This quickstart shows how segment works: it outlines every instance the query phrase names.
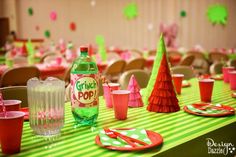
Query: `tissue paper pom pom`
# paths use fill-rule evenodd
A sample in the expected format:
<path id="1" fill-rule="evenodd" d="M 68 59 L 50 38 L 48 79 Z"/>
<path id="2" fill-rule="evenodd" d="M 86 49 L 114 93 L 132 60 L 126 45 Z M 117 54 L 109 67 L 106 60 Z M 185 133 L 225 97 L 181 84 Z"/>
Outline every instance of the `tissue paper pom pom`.
<path id="1" fill-rule="evenodd" d="M 57 13 L 54 11 L 53 10 L 50 14 L 50 18 L 53 22 L 54 21 L 57 19 Z"/>
<path id="2" fill-rule="evenodd" d="M 182 17 L 186 17 L 186 11 L 184 10 L 183 9 L 180 13 L 181 18 Z"/>
<path id="3" fill-rule="evenodd" d="M 46 30 L 44 33 L 44 34 L 46 38 L 50 38 L 51 34 L 49 30 Z"/>
<path id="4" fill-rule="evenodd" d="M 73 22 L 71 22 L 69 27 L 70 27 L 71 32 L 72 31 L 75 31 L 76 29 L 76 24 Z"/>
<path id="5" fill-rule="evenodd" d="M 28 13 L 31 17 L 33 14 L 33 8 L 31 7 L 29 8 L 28 9 Z"/>

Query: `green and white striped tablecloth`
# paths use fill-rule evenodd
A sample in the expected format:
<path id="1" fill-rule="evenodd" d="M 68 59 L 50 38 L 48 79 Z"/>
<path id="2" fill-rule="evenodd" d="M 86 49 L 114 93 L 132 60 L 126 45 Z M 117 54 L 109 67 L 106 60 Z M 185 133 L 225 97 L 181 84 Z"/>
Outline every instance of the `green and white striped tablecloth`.
<path id="1" fill-rule="evenodd" d="M 200 101 L 198 83 L 196 79 L 194 79 L 189 82 L 193 85 L 191 87 L 182 89 L 182 94 L 178 97 L 181 108 L 181 111 L 174 113 L 155 113 L 146 111 L 146 106 L 141 108 L 129 108 L 128 113 L 128 119 L 124 121 L 119 121 L 114 118 L 114 114 L 112 109 L 106 109 L 104 100 L 100 96 L 100 103 L 98 123 L 98 127 L 92 131 L 89 127 L 74 128 L 74 121 L 70 109 L 70 103 L 66 103 L 65 111 L 65 125 L 61 132 L 61 136 L 49 139 L 36 136 L 33 134 L 28 122 L 24 122 L 24 128 L 22 140 L 21 152 L 14 156 L 61 156 L 93 156 L 97 157 L 100 156 L 104 157 L 109 156 L 115 157 L 116 156 L 146 156 L 152 156 L 161 152 L 166 151 L 185 142 L 193 139 L 209 132 L 227 125 L 236 121 L 236 117 L 234 116 L 216 118 L 210 117 L 204 117 L 192 115 L 184 112 L 182 108 L 185 105 L 191 104 Z M 164 139 L 163 145 L 152 149 L 138 152 L 123 152 L 108 150 L 97 146 L 94 141 L 95 137 L 100 129 L 104 127 L 117 128 L 142 128 L 160 133 Z M 223 81 L 215 81 L 213 93 L 213 103 L 221 103 L 236 108 L 236 99 L 231 97 L 231 92 L 228 84 L 223 83 Z M 1 151 L 0 156 L 2 156 Z"/>

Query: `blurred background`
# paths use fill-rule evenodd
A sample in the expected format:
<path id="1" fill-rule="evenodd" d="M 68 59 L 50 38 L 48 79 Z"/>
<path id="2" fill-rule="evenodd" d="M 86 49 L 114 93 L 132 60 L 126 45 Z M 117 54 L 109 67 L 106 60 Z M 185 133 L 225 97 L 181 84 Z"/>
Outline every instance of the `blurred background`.
<path id="1" fill-rule="evenodd" d="M 161 30 L 161 24 L 168 28 L 172 26 L 174 30 L 175 41 L 175 46 L 179 47 L 190 48 L 199 45 L 206 49 L 210 50 L 214 48 L 232 48 L 236 47 L 236 42 L 235 38 L 236 34 L 235 28 L 236 24 L 236 1 L 234 0 L 154 0 L 64 0 L 0 0 L 0 18 L 1 46 L 3 46 L 7 36 L 10 32 L 14 31 L 17 37 L 21 39 L 44 39 L 45 42 L 56 41 L 62 38 L 67 41 L 72 41 L 75 45 L 80 45 L 89 43 L 96 44 L 95 37 L 101 34 L 104 38 L 107 46 L 114 46 L 126 48 L 149 49 L 155 49 Z M 227 11 L 226 23 L 213 23 L 209 20 L 208 13 L 210 6 L 221 5 L 225 7 Z M 45 31 L 50 32 L 50 37 L 45 37 Z M 124 13 L 126 8 L 130 6 L 128 13 Z M 55 15 L 54 19 L 49 16 Z M 215 13 L 218 17 L 222 15 Z"/>

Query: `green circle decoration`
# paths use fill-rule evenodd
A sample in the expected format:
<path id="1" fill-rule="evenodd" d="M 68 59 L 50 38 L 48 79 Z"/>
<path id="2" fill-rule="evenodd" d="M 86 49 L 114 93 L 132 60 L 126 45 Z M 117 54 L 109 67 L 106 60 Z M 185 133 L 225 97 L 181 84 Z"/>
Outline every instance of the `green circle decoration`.
<path id="1" fill-rule="evenodd" d="M 44 32 L 44 36 L 47 38 L 50 38 L 51 34 L 49 30 L 47 30 Z"/>
<path id="2" fill-rule="evenodd" d="M 29 8 L 28 9 L 28 15 L 32 16 L 33 14 L 33 8 L 31 7 Z"/>
<path id="3" fill-rule="evenodd" d="M 182 17 L 186 17 L 187 14 L 185 10 L 182 10 L 180 13 L 181 18 Z"/>

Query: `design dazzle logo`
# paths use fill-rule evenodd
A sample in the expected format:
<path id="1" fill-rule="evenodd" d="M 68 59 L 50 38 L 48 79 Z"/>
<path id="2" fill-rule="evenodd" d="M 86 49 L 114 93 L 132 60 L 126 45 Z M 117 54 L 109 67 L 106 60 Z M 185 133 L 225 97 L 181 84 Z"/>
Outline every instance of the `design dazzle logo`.
<path id="1" fill-rule="evenodd" d="M 231 143 L 225 143 L 221 141 L 222 142 L 216 142 L 212 139 L 210 138 L 205 139 L 207 140 L 208 152 L 208 154 L 224 154 L 222 155 L 233 154 L 235 150 L 235 149 L 234 145 Z"/>

